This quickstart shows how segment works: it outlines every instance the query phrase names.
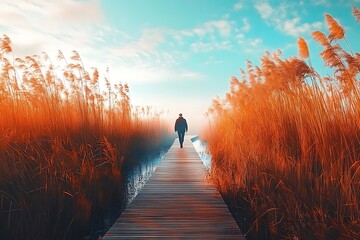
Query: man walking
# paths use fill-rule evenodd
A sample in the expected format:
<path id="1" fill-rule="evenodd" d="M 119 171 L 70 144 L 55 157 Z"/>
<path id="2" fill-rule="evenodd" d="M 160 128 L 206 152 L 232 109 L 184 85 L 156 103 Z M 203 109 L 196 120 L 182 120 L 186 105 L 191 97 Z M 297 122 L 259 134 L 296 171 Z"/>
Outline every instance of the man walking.
<path id="1" fill-rule="evenodd" d="M 183 145 L 185 133 L 186 132 L 188 131 L 188 126 L 186 120 L 182 117 L 182 113 L 180 113 L 178 118 L 176 119 L 175 126 L 175 132 L 177 132 L 179 137 L 180 147 L 183 148 Z"/>

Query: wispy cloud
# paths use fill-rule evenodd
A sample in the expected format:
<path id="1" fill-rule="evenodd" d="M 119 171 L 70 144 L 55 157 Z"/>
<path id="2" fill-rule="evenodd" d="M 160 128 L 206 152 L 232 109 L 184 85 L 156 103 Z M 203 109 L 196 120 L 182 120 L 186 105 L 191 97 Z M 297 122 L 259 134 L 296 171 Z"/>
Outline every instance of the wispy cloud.
<path id="1" fill-rule="evenodd" d="M 171 33 L 172 37 L 180 44 L 189 43 L 190 41 L 190 49 L 194 52 L 209 52 L 215 50 L 227 50 L 231 49 L 232 45 L 230 39 L 235 29 L 235 22 L 227 19 L 220 19 L 218 20 L 212 20 L 205 22 L 201 25 L 195 27 L 191 29 L 175 31 Z"/>
<path id="2" fill-rule="evenodd" d="M 296 37 L 302 34 L 308 33 L 313 30 L 321 28 L 323 24 L 319 21 L 308 23 L 307 22 L 303 23 L 301 18 L 297 14 L 296 10 L 292 9 L 286 2 L 281 3 L 277 8 L 272 7 L 268 1 L 259 1 L 255 4 L 255 8 L 260 15 L 263 20 L 268 24 L 275 27 L 279 31 L 287 35 Z"/>
<path id="3" fill-rule="evenodd" d="M 322 27 L 322 23 L 321 22 L 307 23 L 300 24 L 301 19 L 297 17 L 289 20 L 284 21 L 283 26 L 283 31 L 288 34 L 294 36 L 298 36 L 302 34 L 304 34 L 316 29 L 320 29 Z"/>
<path id="4" fill-rule="evenodd" d="M 141 83 L 145 82 L 150 83 L 148 82 L 155 83 L 162 82 L 171 80 L 176 81 L 189 81 L 187 80 L 194 81 L 199 80 L 204 78 L 203 74 L 196 72 L 190 71 L 185 69 L 171 68 L 161 68 L 146 66 L 133 66 L 129 65 L 121 65 L 118 67 L 110 69 L 110 78 L 123 81 L 134 83 Z M 116 79 L 120 76 L 124 77 L 121 79 Z"/>
<path id="5" fill-rule="evenodd" d="M 234 23 L 235 22 L 224 19 L 219 19 L 221 20 L 216 20 L 208 21 L 204 23 L 200 26 L 194 28 L 190 30 L 186 30 L 180 31 L 177 33 L 183 36 L 192 36 L 197 35 L 195 36 L 203 37 L 208 34 L 218 34 L 223 37 L 229 36 L 231 34 L 233 27 Z"/>
<path id="6" fill-rule="evenodd" d="M 244 32 L 248 32 L 250 30 L 251 26 L 248 19 L 247 18 L 243 18 L 242 21 L 242 27 L 241 25 L 240 30 Z"/>
<path id="7" fill-rule="evenodd" d="M 242 2 L 239 2 L 234 5 L 234 10 L 240 10 L 244 7 L 243 6 Z"/>
<path id="8" fill-rule="evenodd" d="M 230 50 L 232 46 L 230 41 L 223 41 L 219 42 L 208 43 L 200 42 L 196 42 L 191 44 L 191 47 L 194 52 L 208 52 L 214 50 Z"/>
<path id="9" fill-rule="evenodd" d="M 328 0 L 313 0 L 310 2 L 314 5 L 330 5 L 330 1 Z"/>
<path id="10" fill-rule="evenodd" d="M 266 20 L 270 18 L 273 14 L 274 10 L 270 5 L 269 2 L 259 2 L 261 3 L 257 3 L 255 6 L 256 9 L 262 18 Z"/>
<path id="11" fill-rule="evenodd" d="M 231 32 L 232 28 L 231 25 L 233 24 L 230 21 L 226 20 L 219 20 L 217 21 L 211 21 L 206 23 L 205 26 L 208 28 L 214 28 L 219 32 L 221 36 L 229 36 Z"/>
<path id="12" fill-rule="evenodd" d="M 134 57 L 142 55 L 144 56 L 155 53 L 159 44 L 164 41 L 165 35 L 164 31 L 160 29 L 145 29 L 142 33 L 140 37 L 136 39 L 133 39 L 122 45 L 114 48 L 114 53 L 115 53 L 120 56 L 125 57 Z"/>
<path id="13" fill-rule="evenodd" d="M 4 33 L 8 34 L 12 39 L 17 51 L 17 54 L 21 55 L 34 54 L 40 51 L 53 51 L 59 48 L 68 50 L 69 46 L 76 48 L 90 45 L 101 39 L 99 32 L 101 25 L 102 14 L 99 10 L 98 1 L 78 2 L 80 1 L 67 0 L 59 2 L 54 0 L 48 1 L 37 1 L 31 2 L 23 0 L 6 0 L 1 3 L 0 14 L 0 30 Z"/>
<path id="14" fill-rule="evenodd" d="M 249 54 L 254 54 L 254 53 L 258 54 L 264 52 L 263 41 L 261 38 L 252 38 L 246 37 L 243 33 L 239 33 L 235 37 L 239 45 L 242 47 L 243 51 Z"/>
<path id="15" fill-rule="evenodd" d="M 167 81 L 172 79 L 191 80 L 203 77 L 200 73 L 194 72 L 178 67 L 174 57 L 171 52 L 160 50 L 159 47 L 169 33 L 161 29 L 145 29 L 140 36 L 133 36 L 107 25 L 98 0 L 81 1 L 73 0 L 58 1 L 54 0 L 45 1 L 39 0 L 32 1 L 20 0 L 5 0 L 0 3 L 0 31 L 8 35 L 13 42 L 15 54 L 21 56 L 39 54 L 43 51 L 48 52 L 50 56 L 55 57 L 57 50 L 62 50 L 68 58 L 71 51 L 76 50 L 80 53 L 86 66 L 90 67 L 94 66 L 105 72 L 106 67 L 110 67 L 114 80 L 141 82 Z M 208 30 L 217 31 L 221 34 L 226 35 L 228 31 L 226 25 L 220 22 L 213 22 L 206 26 Z"/>
<path id="16" fill-rule="evenodd" d="M 206 61 L 205 60 L 204 65 L 216 65 L 220 64 L 224 62 L 222 58 L 220 61 L 220 59 L 213 57 L 215 56 L 210 55 Z"/>

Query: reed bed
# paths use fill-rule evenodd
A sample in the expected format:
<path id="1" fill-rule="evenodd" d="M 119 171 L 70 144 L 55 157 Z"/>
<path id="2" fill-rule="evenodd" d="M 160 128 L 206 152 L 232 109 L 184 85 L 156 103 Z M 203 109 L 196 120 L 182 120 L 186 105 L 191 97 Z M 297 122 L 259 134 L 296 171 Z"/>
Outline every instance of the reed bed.
<path id="1" fill-rule="evenodd" d="M 209 111 L 211 119 L 210 125 L 203 135 L 203 139 L 207 141 L 209 151 L 212 156 L 212 166 L 210 176 L 228 202 L 237 221 L 248 239 L 360 239 L 360 84 L 359 80 L 360 66 L 360 53 L 353 53 L 346 39 L 343 27 L 329 14 L 324 14 L 329 31 L 328 35 L 318 31 L 312 33 L 313 38 L 324 48 L 320 54 L 325 65 L 333 70 L 332 74 L 324 76 L 312 67 L 306 41 L 300 36 L 298 42 L 299 56 L 281 60 L 281 51 L 272 54 L 267 52 L 261 59 L 261 66 L 255 66 L 248 60 L 246 70 L 242 70 L 240 79 L 233 77 L 230 83 L 230 89 L 224 99 L 215 99 Z M 359 22 L 359 10 L 355 6 L 352 13 Z"/>
<path id="2" fill-rule="evenodd" d="M 123 179 L 122 164 L 127 161 L 133 161 L 134 156 L 152 151 L 160 146 L 168 134 L 166 127 L 162 123 L 159 116 L 149 108 L 132 108 L 128 85 L 123 83 L 111 84 L 106 71 L 104 79 L 100 79 L 98 70 L 94 68 L 91 72 L 86 70 L 79 54 L 74 50 L 69 60 L 59 51 L 57 59 L 53 62 L 46 54 L 16 58 L 13 53 L 11 41 L 5 34 L 0 41 L 0 205 L 0 239 L 81 239 L 88 235 L 90 227 L 105 210 L 115 201 L 122 201 L 123 194 L 122 183 Z"/>

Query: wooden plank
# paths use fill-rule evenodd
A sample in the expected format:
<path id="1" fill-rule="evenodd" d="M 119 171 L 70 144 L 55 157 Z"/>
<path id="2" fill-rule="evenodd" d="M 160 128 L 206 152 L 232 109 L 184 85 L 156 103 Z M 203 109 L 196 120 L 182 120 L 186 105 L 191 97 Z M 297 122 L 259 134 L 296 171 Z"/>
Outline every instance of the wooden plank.
<path id="1" fill-rule="evenodd" d="M 127 239 L 150 238 L 156 239 L 161 238 L 182 239 L 186 238 L 217 239 L 245 239 L 228 210 L 226 205 L 220 195 L 215 188 L 204 179 L 206 169 L 198 155 L 189 137 L 185 137 L 184 148 L 180 148 L 177 139 L 173 144 L 155 171 L 153 175 L 140 192 L 124 211 L 114 224 L 102 239 Z"/>

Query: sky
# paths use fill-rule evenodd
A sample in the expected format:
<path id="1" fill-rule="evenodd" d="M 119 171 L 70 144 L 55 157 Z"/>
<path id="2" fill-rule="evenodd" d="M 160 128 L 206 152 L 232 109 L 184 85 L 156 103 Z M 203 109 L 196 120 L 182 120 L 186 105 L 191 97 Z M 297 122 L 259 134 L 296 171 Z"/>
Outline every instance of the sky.
<path id="1" fill-rule="evenodd" d="M 103 75 L 109 66 L 110 80 L 114 83 L 121 82 L 129 84 L 132 104 L 138 106 L 151 105 L 155 110 L 164 112 L 163 118 L 173 124 L 180 111 L 188 121 L 190 132 L 195 134 L 210 120 L 204 116 L 215 97 L 224 97 L 229 88 L 229 81 L 232 76 L 240 77 L 240 69 L 246 68 L 246 60 L 250 60 L 256 65 L 260 64 L 260 59 L 265 51 L 274 52 L 280 49 L 285 57 L 297 56 L 297 37 L 302 36 L 308 43 L 314 67 L 320 72 L 324 67 L 319 55 L 321 48 L 311 37 L 311 32 L 317 30 L 328 33 L 323 14 L 328 13 L 338 20 L 345 29 L 347 39 L 353 51 L 359 52 L 360 26 L 351 14 L 351 7 L 354 5 L 360 8 L 360 0 L 305 0 L 301 1 L 239 0 L 64 0 L 0 0 L 0 35 L 5 34 L 12 40 L 15 55 L 20 57 L 47 52 L 52 59 L 56 60 L 57 51 L 61 50 L 65 56 L 70 56 L 72 50 L 78 51 L 88 69 L 96 66 Z"/>

